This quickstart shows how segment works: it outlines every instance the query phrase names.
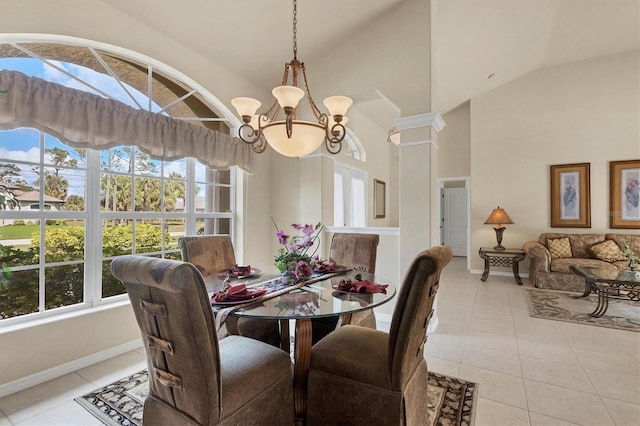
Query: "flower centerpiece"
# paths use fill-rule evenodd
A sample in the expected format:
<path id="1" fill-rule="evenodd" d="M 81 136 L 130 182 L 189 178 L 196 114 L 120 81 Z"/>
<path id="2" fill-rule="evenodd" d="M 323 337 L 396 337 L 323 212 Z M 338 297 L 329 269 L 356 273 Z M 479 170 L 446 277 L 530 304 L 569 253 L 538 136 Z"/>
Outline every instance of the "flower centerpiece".
<path id="1" fill-rule="evenodd" d="M 281 246 L 277 256 L 275 256 L 275 265 L 281 273 L 283 281 L 289 284 L 294 284 L 307 279 L 311 276 L 314 270 L 315 262 L 314 254 L 318 250 L 315 244 L 323 227 L 319 222 L 316 226 L 309 224 L 304 225 L 294 224 L 290 225 L 293 229 L 299 231 L 300 235 L 289 236 L 279 229 L 272 217 L 276 231 L 276 235 Z"/>

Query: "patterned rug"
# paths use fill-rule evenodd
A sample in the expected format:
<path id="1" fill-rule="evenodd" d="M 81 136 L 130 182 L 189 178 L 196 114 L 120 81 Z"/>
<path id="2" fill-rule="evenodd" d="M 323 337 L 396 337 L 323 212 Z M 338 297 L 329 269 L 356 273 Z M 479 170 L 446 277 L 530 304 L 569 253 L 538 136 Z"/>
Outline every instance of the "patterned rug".
<path id="1" fill-rule="evenodd" d="M 583 298 L 579 297 L 579 293 L 553 290 L 533 289 L 526 289 L 529 303 L 530 315 L 533 317 L 571 322 L 640 332 L 640 303 L 631 301 L 627 299 L 618 299 L 610 298 L 608 309 L 602 317 L 595 318 L 588 315 L 595 310 L 597 303 L 597 296 L 593 294 Z"/>
<path id="2" fill-rule="evenodd" d="M 147 371 L 143 370 L 127 378 L 118 381 L 76 399 L 76 401 L 105 424 L 111 426 L 142 426 L 143 402 L 148 392 L 148 380 Z M 429 426 L 443 425 L 454 426 L 472 426 L 474 422 L 473 414 L 474 404 L 477 393 L 477 384 L 438 374 L 429 372 L 428 404 L 429 416 Z"/>

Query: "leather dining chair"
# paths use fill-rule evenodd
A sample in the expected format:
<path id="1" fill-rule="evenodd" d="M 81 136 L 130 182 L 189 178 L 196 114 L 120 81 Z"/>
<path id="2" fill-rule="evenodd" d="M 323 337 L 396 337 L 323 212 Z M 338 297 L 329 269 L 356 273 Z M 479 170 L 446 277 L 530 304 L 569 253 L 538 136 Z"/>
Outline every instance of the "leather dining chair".
<path id="1" fill-rule="evenodd" d="M 312 347 L 308 380 L 307 425 L 333 424 L 348 425 L 427 425 L 427 393 L 428 371 L 424 354 L 427 326 L 432 314 L 433 303 L 439 285 L 440 273 L 453 257 L 449 246 L 439 246 L 422 252 L 414 259 L 405 276 L 394 310 L 389 333 L 364 327 L 346 326 L 339 328 Z"/>
<path id="2" fill-rule="evenodd" d="M 111 265 L 112 274 L 125 285 L 143 339 L 149 375 L 149 394 L 144 403 L 143 425 L 196 425 L 293 424 L 293 397 L 291 363 L 288 353 L 257 340 L 235 335 L 217 340 L 212 309 L 202 276 L 191 263 L 134 255 L 126 255 L 114 259 Z"/>
<path id="3" fill-rule="evenodd" d="M 329 258 L 336 262 L 337 264 L 375 274 L 377 253 L 377 247 L 379 243 L 379 236 L 375 234 L 341 233 L 335 233 L 332 237 Z M 327 317 L 312 320 L 312 340 L 314 344 L 336 329 L 339 317 Z M 364 311 L 341 317 L 341 325 L 357 325 L 376 329 L 376 319 L 372 308 Z"/>
<path id="4" fill-rule="evenodd" d="M 191 263 L 205 276 L 218 275 L 220 271 L 236 265 L 235 254 L 231 239 L 228 235 L 206 235 L 202 236 L 188 236 L 179 238 L 178 243 L 182 256 L 183 261 Z M 256 339 L 275 346 L 280 346 L 280 329 L 278 320 L 268 320 L 230 317 L 226 321 L 227 330 L 231 334 L 237 334 Z"/>

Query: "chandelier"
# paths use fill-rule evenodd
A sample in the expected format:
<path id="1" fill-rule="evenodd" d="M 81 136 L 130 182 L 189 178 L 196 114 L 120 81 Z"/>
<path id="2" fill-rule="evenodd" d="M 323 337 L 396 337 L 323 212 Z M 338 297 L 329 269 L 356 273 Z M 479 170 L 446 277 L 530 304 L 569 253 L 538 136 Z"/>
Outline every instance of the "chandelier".
<path id="1" fill-rule="evenodd" d="M 301 157 L 312 153 L 324 142 L 328 151 L 333 154 L 340 152 L 346 132 L 345 125 L 349 119 L 345 115 L 353 101 L 345 96 L 333 96 L 326 98 L 323 102 L 330 114 L 320 111 L 310 94 L 304 63 L 297 60 L 297 0 L 293 0 L 293 59 L 285 65 L 281 86 L 272 89 L 272 93 L 276 99 L 266 112 L 256 114 L 262 103 L 258 100 L 246 97 L 233 98 L 231 102 L 244 122 L 239 129 L 239 138 L 252 146 L 253 151 L 260 153 L 266 149 L 267 143 L 280 154 L 290 157 Z M 316 121 L 306 121 L 298 119 L 298 103 L 306 94 L 310 108 Z M 305 91 L 298 87 L 298 75 L 302 76 Z M 291 74 L 291 85 L 287 83 Z M 282 110 L 284 117 L 279 117 Z"/>

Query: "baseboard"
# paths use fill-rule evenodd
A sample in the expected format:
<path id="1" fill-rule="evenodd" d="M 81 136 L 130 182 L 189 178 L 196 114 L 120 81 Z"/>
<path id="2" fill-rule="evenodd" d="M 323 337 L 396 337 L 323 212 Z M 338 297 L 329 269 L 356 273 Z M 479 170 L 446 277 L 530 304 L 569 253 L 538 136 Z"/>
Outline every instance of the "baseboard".
<path id="1" fill-rule="evenodd" d="M 105 360 L 142 347 L 142 340 L 135 340 L 73 361 L 24 377 L 17 380 L 0 385 L 0 398 L 45 382 L 62 376 Z"/>

